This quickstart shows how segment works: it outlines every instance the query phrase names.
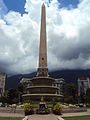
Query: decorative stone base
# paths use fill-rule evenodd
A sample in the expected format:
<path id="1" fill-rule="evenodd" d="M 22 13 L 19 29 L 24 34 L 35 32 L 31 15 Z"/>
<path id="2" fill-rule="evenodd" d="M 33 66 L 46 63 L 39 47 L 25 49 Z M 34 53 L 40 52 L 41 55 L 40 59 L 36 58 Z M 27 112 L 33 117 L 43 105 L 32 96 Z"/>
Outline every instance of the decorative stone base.
<path id="1" fill-rule="evenodd" d="M 63 96 L 62 95 L 48 94 L 25 94 L 21 97 L 23 97 L 23 101 L 27 100 L 36 101 L 40 101 L 41 97 L 43 96 L 45 101 L 51 101 L 55 98 L 61 99 Z"/>

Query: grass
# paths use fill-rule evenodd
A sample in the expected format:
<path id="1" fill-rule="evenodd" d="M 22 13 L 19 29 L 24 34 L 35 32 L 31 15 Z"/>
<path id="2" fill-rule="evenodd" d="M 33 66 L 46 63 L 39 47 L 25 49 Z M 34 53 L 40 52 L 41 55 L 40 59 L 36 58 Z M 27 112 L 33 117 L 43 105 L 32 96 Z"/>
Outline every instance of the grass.
<path id="1" fill-rule="evenodd" d="M 79 116 L 75 117 L 73 117 L 63 118 L 66 120 L 90 120 L 90 116 Z"/>
<path id="2" fill-rule="evenodd" d="M 22 118 L 18 118 L 10 117 L 0 117 L 0 120 L 22 120 Z"/>
<path id="3" fill-rule="evenodd" d="M 32 101 L 31 103 L 33 106 L 33 108 L 38 108 L 39 106 L 39 102 L 35 102 L 33 103 Z M 49 108 L 52 108 L 53 106 L 53 104 L 49 102 L 46 102 L 46 106 Z"/>

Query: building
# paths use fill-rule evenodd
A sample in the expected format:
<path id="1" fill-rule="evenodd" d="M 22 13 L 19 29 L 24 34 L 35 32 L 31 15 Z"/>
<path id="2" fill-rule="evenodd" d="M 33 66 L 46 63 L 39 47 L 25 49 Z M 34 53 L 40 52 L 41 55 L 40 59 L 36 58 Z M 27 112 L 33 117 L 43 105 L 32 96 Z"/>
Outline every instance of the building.
<path id="1" fill-rule="evenodd" d="M 53 78 L 49 76 L 48 72 L 47 57 L 47 47 L 46 32 L 46 12 L 45 8 L 46 9 L 44 4 L 42 5 L 41 16 L 41 24 L 40 37 L 40 41 L 39 56 L 39 64 L 37 70 L 37 75 L 34 77 L 30 79 L 31 78 L 26 79 L 28 78 L 23 78 L 21 81 L 21 83 L 24 83 L 25 89 L 24 94 L 22 96 L 24 100 L 40 100 L 42 96 L 43 98 L 44 96 L 44 98 L 46 101 L 53 100 L 51 99 L 57 97 L 60 98 L 62 97 L 62 95 L 60 91 L 60 86 L 57 85 L 60 85 L 60 81 L 58 84 L 58 80 L 56 83 L 56 80 Z M 55 82 L 56 84 L 54 87 Z"/>
<path id="2" fill-rule="evenodd" d="M 57 92 L 59 93 L 57 94 L 64 95 L 64 87 L 65 83 L 63 78 L 58 78 L 60 79 L 55 79 L 55 82 L 51 85 L 54 86 L 55 86 L 59 88 Z"/>
<path id="3" fill-rule="evenodd" d="M 80 96 L 84 94 L 86 94 L 87 89 L 90 88 L 90 81 L 89 77 L 79 77 L 78 80 L 78 96 Z"/>
<path id="4" fill-rule="evenodd" d="M 5 86 L 6 74 L 4 73 L 0 73 L 0 97 L 4 95 L 5 91 Z"/>

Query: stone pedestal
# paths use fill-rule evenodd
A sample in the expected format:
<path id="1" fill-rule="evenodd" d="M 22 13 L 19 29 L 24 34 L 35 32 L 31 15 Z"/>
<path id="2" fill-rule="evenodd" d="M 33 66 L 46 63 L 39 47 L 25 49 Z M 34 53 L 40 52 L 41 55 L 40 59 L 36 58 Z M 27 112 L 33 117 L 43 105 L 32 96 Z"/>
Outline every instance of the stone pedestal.
<path id="1" fill-rule="evenodd" d="M 39 109 L 41 110 L 46 108 L 46 103 L 44 102 L 44 98 L 42 97 L 40 102 L 39 105 Z"/>

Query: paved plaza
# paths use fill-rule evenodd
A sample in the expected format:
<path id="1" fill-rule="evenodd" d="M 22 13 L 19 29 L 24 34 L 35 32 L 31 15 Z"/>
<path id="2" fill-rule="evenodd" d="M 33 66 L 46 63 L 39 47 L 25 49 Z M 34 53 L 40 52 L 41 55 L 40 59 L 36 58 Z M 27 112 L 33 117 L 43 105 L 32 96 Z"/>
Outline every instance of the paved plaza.
<path id="1" fill-rule="evenodd" d="M 46 115 L 38 115 L 34 114 L 34 115 L 29 116 L 29 120 L 58 120 L 59 116 L 57 115 L 52 114 Z M 62 115 L 60 116 L 62 117 L 66 117 L 79 116 L 90 115 L 90 109 L 88 109 L 87 112 L 83 112 L 71 113 L 65 113 Z"/>
<path id="2" fill-rule="evenodd" d="M 53 114 L 49 114 L 47 115 L 33 115 L 29 116 L 29 120 L 57 120 L 57 117 L 59 117 Z"/>
<path id="3" fill-rule="evenodd" d="M 33 114 L 35 115 L 30 115 L 28 120 L 58 120 L 58 117 L 60 116 L 52 114 L 45 115 L 41 115 Z M 81 116 L 90 115 L 90 109 L 88 109 L 87 112 L 83 112 L 71 113 L 65 113 L 61 115 L 61 117 L 65 117 L 76 116 Z M 24 114 L 18 113 L 20 114 L 16 113 L 2 113 L 1 111 L 0 116 L 1 117 L 20 117 L 24 118 Z"/>
<path id="4" fill-rule="evenodd" d="M 87 112 L 82 112 L 70 113 L 65 113 L 61 116 L 64 117 L 68 117 L 77 116 L 81 116 L 90 115 L 90 109 L 88 109 Z"/>
<path id="5" fill-rule="evenodd" d="M 24 114 L 16 113 L 2 113 L 1 111 L 0 116 L 1 117 L 20 117 L 24 118 Z"/>

